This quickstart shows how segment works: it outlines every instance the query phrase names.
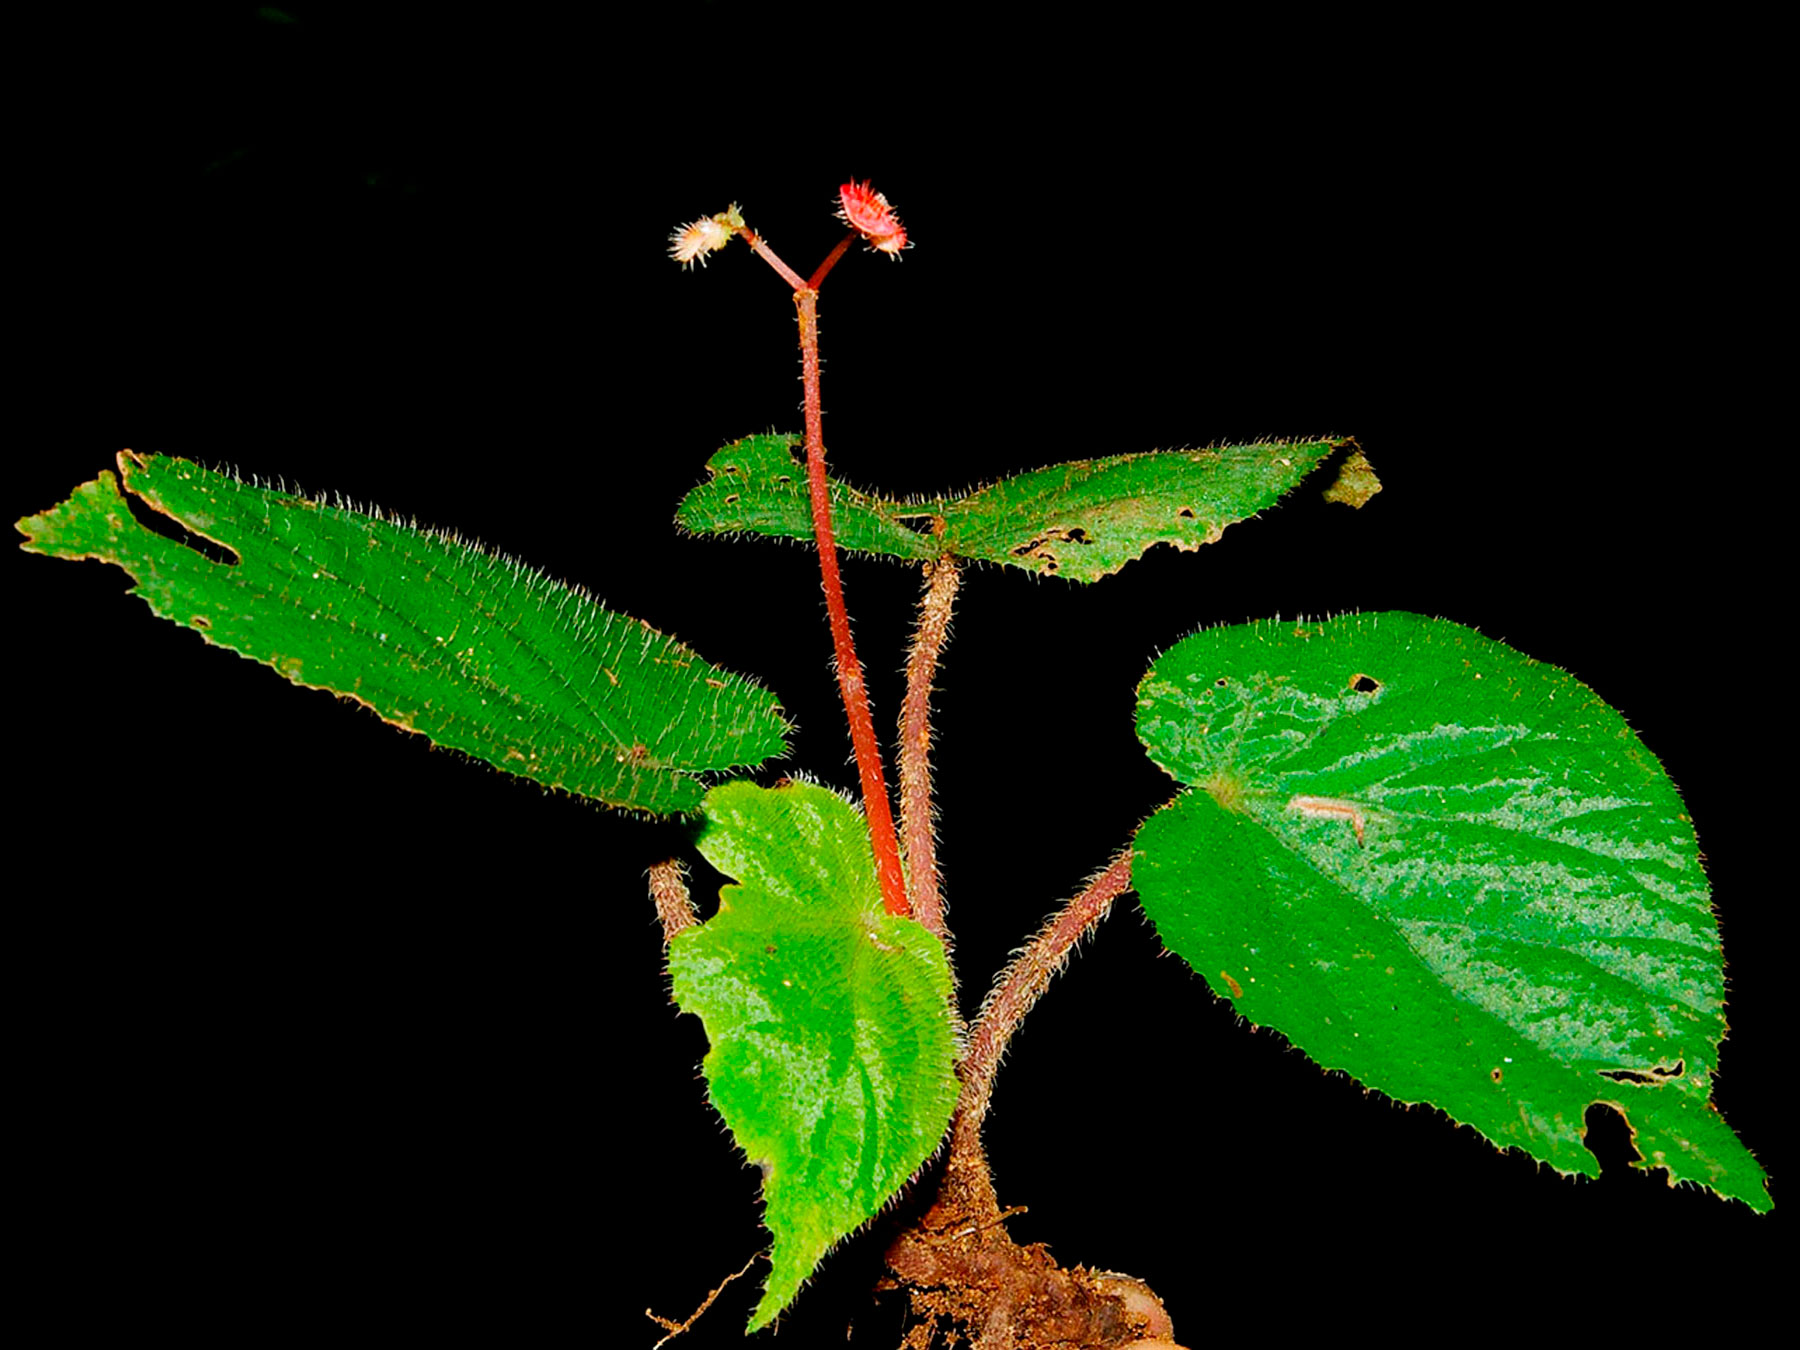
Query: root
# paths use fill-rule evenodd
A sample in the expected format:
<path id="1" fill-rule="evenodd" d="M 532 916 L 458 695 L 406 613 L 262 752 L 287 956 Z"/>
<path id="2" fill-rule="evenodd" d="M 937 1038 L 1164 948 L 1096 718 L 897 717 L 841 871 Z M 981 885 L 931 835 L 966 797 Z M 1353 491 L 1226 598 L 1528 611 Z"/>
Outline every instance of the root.
<path id="1" fill-rule="evenodd" d="M 1005 1230 L 1003 1221 L 1018 1210 L 1000 1210 L 983 1156 L 952 1153 L 936 1200 L 920 1218 L 892 1241 L 885 1255 L 890 1274 L 880 1287 L 907 1290 L 915 1320 L 902 1344 L 902 1350 L 969 1344 L 975 1350 L 1176 1350 L 1170 1317 L 1150 1288 L 1129 1276 L 1060 1267 L 1042 1244 L 1018 1245 Z"/>
<path id="2" fill-rule="evenodd" d="M 690 1330 L 696 1321 L 707 1312 L 724 1289 L 734 1281 L 747 1273 L 759 1257 L 753 1256 L 740 1270 L 730 1275 L 708 1294 L 705 1299 L 688 1318 L 680 1322 L 655 1314 L 653 1310 L 646 1308 L 645 1315 L 665 1329 L 666 1333 L 651 1350 L 660 1350 L 666 1343 Z"/>

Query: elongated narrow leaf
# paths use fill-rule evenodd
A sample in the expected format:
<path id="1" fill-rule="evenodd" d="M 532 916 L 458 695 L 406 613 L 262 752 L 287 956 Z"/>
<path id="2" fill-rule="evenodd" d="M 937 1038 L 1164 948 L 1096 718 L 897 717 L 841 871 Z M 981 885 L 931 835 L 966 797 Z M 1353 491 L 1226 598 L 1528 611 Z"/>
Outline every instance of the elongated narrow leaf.
<path id="1" fill-rule="evenodd" d="M 797 782 L 769 791 L 741 781 L 716 788 L 705 797 L 701 853 L 739 884 L 724 888 L 715 917 L 676 936 L 669 951 L 674 994 L 682 1009 L 702 1017 L 711 1046 L 704 1065 L 712 1101 L 751 1160 L 764 1168 L 765 1222 L 774 1234 L 771 1273 L 749 1329 L 762 1328 L 787 1306 L 829 1247 L 877 1213 L 937 1149 L 957 1096 L 949 967 L 941 942 L 918 924 L 883 911 L 865 820 L 857 810 L 824 788 Z"/>
<path id="2" fill-rule="evenodd" d="M 907 559 L 929 559 L 947 553 L 1087 582 L 1109 575 L 1159 543 L 1190 550 L 1217 540 L 1225 527 L 1275 503 L 1346 442 L 1269 443 L 1150 453 L 1067 463 L 1010 477 L 965 496 L 888 500 L 832 483 L 833 523 L 841 547 Z M 721 449 L 708 464 L 712 478 L 689 493 L 679 508 L 678 522 L 695 533 L 746 532 L 810 540 L 813 534 L 803 465 L 794 456 L 795 436 L 752 436 Z M 1360 497 L 1338 495 L 1359 505 L 1379 487 L 1364 459 L 1357 470 L 1363 484 Z"/>
<path id="3" fill-rule="evenodd" d="M 1342 442 L 1303 444 L 1270 443 L 1131 455 L 1058 465 L 1002 480 L 945 507 L 944 547 L 961 557 L 1008 563 L 1080 581 L 1093 581 L 1117 571 L 1158 543 L 1191 550 L 1216 541 L 1226 527 L 1278 502 Z"/>
<path id="4" fill-rule="evenodd" d="M 121 566 L 158 615 L 195 628 L 208 641 L 272 666 L 291 681 L 360 701 L 394 724 L 549 786 L 625 808 L 658 813 L 695 812 L 706 789 L 697 772 L 754 764 L 783 751 L 786 723 L 771 693 L 706 662 L 680 643 L 530 569 L 447 537 L 250 485 L 179 459 L 126 453 L 118 457 L 126 488 L 147 506 L 237 556 L 220 562 L 138 523 L 110 472 L 78 488 L 61 506 L 17 523 L 30 550 L 61 558 L 95 558 Z"/>
<path id="5" fill-rule="evenodd" d="M 1156 661 L 1139 690 L 1138 732 L 1152 759 L 1191 789 L 1146 822 L 1137 835 L 1134 883 L 1162 938 L 1254 1023 L 1276 1027 L 1315 1060 L 1405 1102 L 1430 1102 L 1501 1146 L 1516 1146 L 1563 1172 L 1597 1174 L 1598 1163 L 1582 1142 L 1588 1105 L 1607 1101 L 1626 1115 L 1644 1165 L 1769 1209 L 1761 1170 L 1708 1100 L 1724 1026 L 1722 953 L 1692 827 L 1669 778 L 1617 713 L 1574 678 L 1448 621 L 1382 613 L 1319 623 L 1261 623 L 1199 632 Z"/>

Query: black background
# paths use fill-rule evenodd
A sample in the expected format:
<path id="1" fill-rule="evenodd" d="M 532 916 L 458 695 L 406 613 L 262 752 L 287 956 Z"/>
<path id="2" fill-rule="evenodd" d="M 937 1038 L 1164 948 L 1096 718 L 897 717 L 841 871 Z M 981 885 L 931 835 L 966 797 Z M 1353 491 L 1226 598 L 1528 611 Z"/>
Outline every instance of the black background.
<path id="1" fill-rule="evenodd" d="M 525 558 L 773 686 L 800 727 L 789 766 L 852 790 L 812 553 L 796 545 L 677 538 L 669 518 L 713 448 L 747 432 L 800 427 L 792 310 L 784 284 L 739 246 L 691 274 L 665 258 L 671 228 L 732 203 L 803 273 L 835 243 L 835 186 L 866 175 L 896 203 L 917 244 L 900 264 L 858 252 L 822 291 L 827 441 L 839 476 L 893 493 L 962 487 L 1054 460 L 1275 436 L 1356 435 L 1388 486 L 1358 514 L 1302 494 L 1196 555 L 1163 550 L 1091 588 L 989 569 L 968 577 L 939 687 L 942 860 L 969 1008 L 1014 947 L 1171 793 L 1132 736 L 1132 690 L 1153 655 L 1201 624 L 1397 608 L 1452 618 L 1574 672 L 1625 713 L 1685 792 L 1709 863 L 1730 963 L 1732 1025 L 1716 1100 L 1777 1177 L 1776 1111 L 1780 790 L 1754 753 L 1765 646 L 1782 613 L 1740 502 L 1773 453 L 1740 410 L 1756 374 L 1731 299 L 1757 265 L 1697 202 L 1730 200 L 1730 179 L 1677 108 L 1576 61 L 1426 74 L 1219 40 L 1191 71 L 1073 41 L 1052 58 L 955 40 L 889 51 L 878 27 L 780 44 L 768 16 L 704 5 L 652 29 L 495 25 L 446 10 L 290 10 L 290 24 L 224 5 L 106 33 L 108 54 L 49 114 L 19 392 L 37 426 L 8 464 L 11 515 L 45 509 L 130 445 L 388 505 Z M 77 1282 L 68 1315 L 235 1336 L 247 1327 L 465 1330 L 515 1343 L 650 1344 L 644 1305 L 678 1316 L 761 1245 L 756 1186 L 704 1099 L 701 1028 L 669 1005 L 643 869 L 685 846 L 681 828 L 618 817 L 441 752 L 153 618 L 114 569 L 11 557 L 15 908 L 31 915 L 25 1043 L 46 1273 Z M 1623 1170 L 1623 1128 L 1596 1118 L 1610 1173 L 1597 1184 L 1562 1179 L 1423 1108 L 1402 1110 L 1240 1024 L 1124 904 L 1032 1015 L 1000 1077 L 987 1140 L 1016 1237 L 1150 1280 L 1188 1340 L 1363 1314 L 1411 1323 L 1523 1316 L 1563 1281 L 1626 1304 L 1685 1297 L 1652 1277 L 1664 1261 L 1701 1262 L 1718 1288 L 1773 1250 L 1777 1220 Z M 903 567 L 850 558 L 846 584 L 879 720 L 892 723 L 916 577 Z M 870 1241 L 835 1254 L 783 1324 L 783 1344 L 892 1344 L 892 1315 L 869 1310 Z M 755 1290 L 733 1286 L 688 1344 L 735 1343 Z"/>

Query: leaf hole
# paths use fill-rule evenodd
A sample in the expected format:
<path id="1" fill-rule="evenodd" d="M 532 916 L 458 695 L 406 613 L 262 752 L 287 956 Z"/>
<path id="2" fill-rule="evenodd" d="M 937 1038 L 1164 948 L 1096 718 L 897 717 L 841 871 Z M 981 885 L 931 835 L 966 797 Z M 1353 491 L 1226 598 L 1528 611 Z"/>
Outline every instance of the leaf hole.
<path id="1" fill-rule="evenodd" d="M 793 482 L 792 475 L 782 474 L 776 476 L 776 482 L 781 485 L 787 485 Z"/>
<path id="2" fill-rule="evenodd" d="M 931 534 L 935 532 L 937 522 L 937 518 L 929 514 L 923 515 L 904 515 L 896 517 L 899 524 L 903 527 L 915 533 L 922 534 Z"/>
<path id="3" fill-rule="evenodd" d="M 1372 677 L 1359 672 L 1351 677 L 1349 688 L 1354 692 L 1366 694 L 1372 694 L 1378 692 L 1382 687 L 1381 683 Z"/>
<path id="4" fill-rule="evenodd" d="M 1603 1175 L 1625 1173 L 1639 1155 L 1632 1142 L 1630 1125 L 1623 1114 L 1608 1104 L 1596 1102 L 1590 1105 L 1584 1114 L 1583 1143 L 1600 1163 Z"/>
<path id="5" fill-rule="evenodd" d="M 202 629 L 210 629 L 212 626 L 210 619 L 203 615 L 194 615 L 190 617 L 189 622 L 192 626 Z"/>
<path id="6" fill-rule="evenodd" d="M 740 494 L 732 493 L 725 496 L 723 502 L 728 505 L 737 503 L 740 499 Z"/>
<path id="7" fill-rule="evenodd" d="M 173 517 L 152 508 L 136 495 L 128 491 L 122 494 L 134 519 L 147 530 L 165 539 L 183 546 L 201 555 L 215 564 L 236 567 L 241 560 L 236 552 L 190 531 Z"/>
<path id="8" fill-rule="evenodd" d="M 1228 687 L 1229 683 L 1228 678 L 1221 676 L 1215 682 L 1216 687 L 1223 688 Z"/>
<path id="9" fill-rule="evenodd" d="M 1179 518 L 1190 520 L 1195 519 L 1196 515 L 1195 511 L 1190 507 L 1183 507 L 1178 510 L 1177 514 Z"/>
<path id="10" fill-rule="evenodd" d="M 1681 1077 L 1685 1072 L 1685 1061 L 1678 1061 L 1673 1066 L 1657 1065 L 1645 1070 L 1623 1069 L 1598 1071 L 1599 1075 L 1612 1081 L 1655 1086 L 1674 1078 Z"/>

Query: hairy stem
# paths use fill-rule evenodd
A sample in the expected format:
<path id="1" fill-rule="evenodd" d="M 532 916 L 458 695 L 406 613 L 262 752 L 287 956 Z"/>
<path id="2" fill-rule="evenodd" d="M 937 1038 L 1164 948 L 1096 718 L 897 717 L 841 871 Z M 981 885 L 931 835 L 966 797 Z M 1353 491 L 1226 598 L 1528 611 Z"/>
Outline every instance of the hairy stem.
<path id="1" fill-rule="evenodd" d="M 927 566 L 927 582 L 908 663 L 899 759 L 901 828 L 905 848 L 914 918 L 935 935 L 947 940 L 935 853 L 935 824 L 930 764 L 930 701 L 939 655 L 947 635 L 949 621 L 961 574 L 955 558 L 946 556 Z"/>
<path id="2" fill-rule="evenodd" d="M 986 1001 L 968 1042 L 960 1067 L 962 1088 L 953 1129 L 952 1156 L 980 1157 L 979 1131 L 990 1099 L 993 1077 L 1001 1057 L 1018 1025 L 1068 957 L 1077 941 L 1109 912 L 1112 902 L 1131 885 L 1131 853 L 1126 851 L 1089 884 L 1083 892 L 1058 912 L 1016 957 Z"/>
<path id="3" fill-rule="evenodd" d="M 862 671 L 853 642 L 842 587 L 831 517 L 823 448 L 816 290 L 803 286 L 795 292 L 802 353 L 806 452 L 811 509 L 842 700 L 849 722 L 884 909 L 902 917 L 910 913 L 891 807 Z"/>
<path id="4" fill-rule="evenodd" d="M 819 266 L 810 282 L 802 280 L 753 230 L 740 230 L 748 245 L 794 288 L 800 333 L 809 495 L 841 697 L 845 708 L 857 765 L 878 879 L 886 911 L 903 917 L 911 914 L 890 801 L 860 662 L 854 648 L 839 570 L 824 463 L 816 288 L 856 238 L 847 235 Z"/>
<path id="5" fill-rule="evenodd" d="M 807 289 L 807 283 L 795 272 L 753 231 L 744 227 L 739 232 L 753 250 L 793 287 L 797 291 Z"/>
<path id="6" fill-rule="evenodd" d="M 686 868 L 680 860 L 672 858 L 651 866 L 648 875 L 649 887 L 663 931 L 665 948 L 678 933 L 698 922 L 686 883 Z"/>

